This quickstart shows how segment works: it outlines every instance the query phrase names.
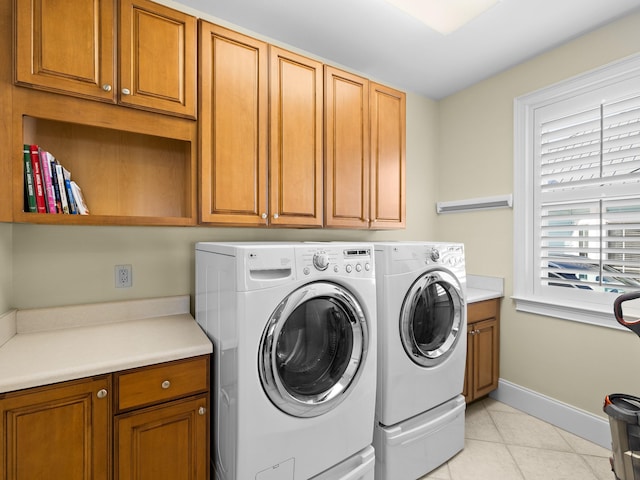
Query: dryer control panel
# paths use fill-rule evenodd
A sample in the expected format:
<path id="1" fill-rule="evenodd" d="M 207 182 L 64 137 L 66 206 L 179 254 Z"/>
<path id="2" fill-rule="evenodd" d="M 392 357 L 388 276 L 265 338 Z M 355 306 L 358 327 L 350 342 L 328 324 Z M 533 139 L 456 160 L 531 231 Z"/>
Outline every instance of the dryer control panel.
<path id="1" fill-rule="evenodd" d="M 372 245 L 343 245 L 327 244 L 325 245 L 305 246 L 296 248 L 296 260 L 298 271 L 304 276 L 313 277 L 331 275 L 371 278 L 375 277 L 373 260 L 374 250 Z"/>

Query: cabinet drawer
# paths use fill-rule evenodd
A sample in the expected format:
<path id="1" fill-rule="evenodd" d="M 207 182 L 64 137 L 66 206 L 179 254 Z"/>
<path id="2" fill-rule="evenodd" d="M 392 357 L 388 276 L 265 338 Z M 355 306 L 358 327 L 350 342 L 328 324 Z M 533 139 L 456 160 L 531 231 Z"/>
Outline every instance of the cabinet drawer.
<path id="1" fill-rule="evenodd" d="M 117 394 L 117 410 L 121 411 L 132 408 L 147 405 L 185 396 L 208 390 L 208 357 L 204 356 L 188 360 L 137 369 L 129 372 L 117 373 L 115 379 Z"/>
<path id="2" fill-rule="evenodd" d="M 498 299 L 493 299 L 489 300 L 472 303 L 467 304 L 467 323 L 473 322 L 490 318 L 496 317 L 498 313 Z"/>

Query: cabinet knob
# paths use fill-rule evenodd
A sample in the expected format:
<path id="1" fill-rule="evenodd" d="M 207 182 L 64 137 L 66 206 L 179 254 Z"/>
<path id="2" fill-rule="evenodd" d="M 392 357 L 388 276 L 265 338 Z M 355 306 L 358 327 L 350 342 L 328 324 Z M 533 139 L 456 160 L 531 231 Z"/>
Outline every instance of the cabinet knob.
<path id="1" fill-rule="evenodd" d="M 267 214 L 266 213 L 262 213 L 261 216 L 262 219 L 266 219 L 267 218 Z"/>
<path id="2" fill-rule="evenodd" d="M 129 89 L 125 88 L 124 87 L 121 91 L 123 95 L 130 95 L 130 93 L 131 93 Z"/>
<path id="3" fill-rule="evenodd" d="M 202 416 L 203 415 L 205 415 L 207 410 L 206 409 L 206 408 L 201 406 L 198 410 L 198 414 Z"/>
<path id="4" fill-rule="evenodd" d="M 274 213 L 273 216 L 274 219 L 278 219 L 279 217 L 280 216 L 276 213 Z"/>
<path id="5" fill-rule="evenodd" d="M 170 381 L 166 380 L 164 381 L 163 381 L 161 385 L 162 389 L 166 389 L 170 388 L 171 384 Z"/>
<path id="6" fill-rule="evenodd" d="M 104 84 L 103 86 L 102 84 L 102 89 L 106 92 L 110 92 L 112 90 L 112 86 L 109 84 Z"/>
<path id="7" fill-rule="evenodd" d="M 101 399 L 105 398 L 108 394 L 108 393 L 106 389 L 102 389 L 98 391 L 96 395 L 97 397 L 97 398 Z"/>

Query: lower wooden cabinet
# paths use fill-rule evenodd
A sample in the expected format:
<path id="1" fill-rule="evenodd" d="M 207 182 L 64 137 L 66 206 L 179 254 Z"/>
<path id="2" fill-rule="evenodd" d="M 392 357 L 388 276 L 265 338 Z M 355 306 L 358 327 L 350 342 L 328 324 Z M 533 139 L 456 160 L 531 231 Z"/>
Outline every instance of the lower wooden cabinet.
<path id="1" fill-rule="evenodd" d="M 207 480 L 209 449 L 207 432 L 209 421 L 209 357 L 204 356 L 180 361 L 140 368 L 114 374 L 114 398 L 116 414 L 114 420 L 114 480 Z"/>
<path id="2" fill-rule="evenodd" d="M 467 350 L 467 359 L 464 389 L 463 393 L 468 403 L 488 394 L 499 386 L 499 299 L 492 299 L 475 303 L 467 304 L 467 331 L 468 335 Z"/>
<path id="3" fill-rule="evenodd" d="M 109 394 L 111 377 L 106 376 L 20 391 L 0 396 L 0 444 L 0 465 L 3 469 L 0 478 L 10 480 L 58 479 L 73 480 L 109 480 L 111 469 L 110 447 L 111 439 L 111 404 Z"/>
<path id="4" fill-rule="evenodd" d="M 207 396 L 203 395 L 182 401 L 175 401 L 155 407 L 116 416 L 114 426 L 115 444 L 114 455 L 114 479 L 121 480 L 206 480 L 208 463 L 207 430 Z"/>
<path id="5" fill-rule="evenodd" d="M 19 391 L 0 395 L 0 480 L 31 480 L 45 478 L 72 480 L 206 480 L 209 476 L 209 355 L 90 378 Z"/>

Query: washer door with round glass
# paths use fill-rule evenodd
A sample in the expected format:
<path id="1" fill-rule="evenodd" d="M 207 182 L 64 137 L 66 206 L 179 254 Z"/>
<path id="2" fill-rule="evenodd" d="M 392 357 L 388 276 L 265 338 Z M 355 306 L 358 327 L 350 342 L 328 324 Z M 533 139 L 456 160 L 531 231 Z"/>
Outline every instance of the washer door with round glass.
<path id="1" fill-rule="evenodd" d="M 259 374 L 265 393 L 278 408 L 291 415 L 299 417 L 311 417 L 320 415 L 332 409 L 344 399 L 356 383 L 367 353 L 368 337 L 367 323 L 362 309 L 355 297 L 339 285 L 325 282 L 318 282 L 306 285 L 294 291 L 280 303 L 269 319 L 261 339 L 258 362 Z"/>
<path id="2" fill-rule="evenodd" d="M 400 315 L 400 331 L 403 347 L 413 362 L 423 367 L 432 367 L 441 363 L 453 352 L 460 337 L 467 333 L 462 331 L 464 315 L 464 301 L 460 285 L 456 278 L 446 271 L 435 270 L 424 274 L 413 283 L 405 298 Z"/>

